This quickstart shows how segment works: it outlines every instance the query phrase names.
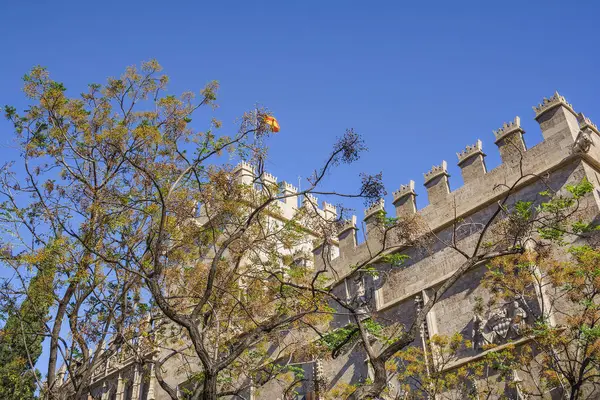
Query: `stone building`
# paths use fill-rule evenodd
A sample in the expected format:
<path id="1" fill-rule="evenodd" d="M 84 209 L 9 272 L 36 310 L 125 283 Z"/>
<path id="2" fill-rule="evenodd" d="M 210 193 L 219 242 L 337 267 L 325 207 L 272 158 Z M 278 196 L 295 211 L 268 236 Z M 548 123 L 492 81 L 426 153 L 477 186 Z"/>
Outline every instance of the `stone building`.
<path id="1" fill-rule="evenodd" d="M 557 93 L 534 108 L 534 118 L 539 124 L 544 141 L 528 149 L 523 138 L 524 132 L 518 116 L 495 131 L 494 138 L 503 163 L 487 171 L 481 140 L 457 153 L 457 162 L 462 171 L 463 186 L 451 190 L 446 160 L 423 175 L 429 204 L 418 211 L 416 205 L 415 181 L 411 181 L 394 192 L 392 201 L 397 216 L 417 215 L 439 239 L 427 253 L 405 250 L 410 257 L 405 268 L 394 270 L 384 279 L 356 278 L 351 267 L 369 257 L 369 245 L 374 246 L 378 238 L 370 233 L 376 214 L 384 208 L 383 200 L 365 210 L 364 221 L 366 239 L 359 244 L 356 217 L 342 226 L 330 263 L 335 272 L 333 287 L 338 295 L 355 300 L 384 320 L 400 322 L 409 325 L 419 307 L 428 299 L 433 289 L 445 281 L 461 263 L 461 256 L 443 244 L 455 232 L 454 221 L 469 221 L 471 228 L 461 231 L 457 241 L 466 248 L 472 247 L 477 236 L 478 229 L 472 227 L 486 222 L 498 201 L 506 195 L 507 186 L 520 181 L 510 198 L 538 202 L 540 193 L 549 185 L 556 192 L 587 177 L 596 190 L 585 198 L 584 218 L 594 219 L 600 215 L 600 177 L 600 133 L 595 125 Z M 475 344 L 465 351 L 459 364 L 477 359 L 484 354 L 482 343 L 502 344 L 511 341 L 528 340 L 519 336 L 519 323 L 526 323 L 530 317 L 518 300 L 504 305 L 483 315 L 473 312 L 476 299 L 490 297 L 479 284 L 485 268 L 479 268 L 470 272 L 439 300 L 427 316 L 426 324 L 422 328 L 422 336 L 412 345 L 425 346 L 426 340 L 436 334 L 451 334 L 460 332 Z M 353 383 L 367 380 L 371 373 L 366 357 L 359 345 L 334 359 L 314 360 L 303 364 L 308 382 L 300 390 L 299 399 L 317 399 L 319 388 L 330 388 L 341 383 Z M 168 399 L 150 372 L 125 362 L 116 367 L 109 366 L 95 378 L 93 388 L 105 388 L 102 399 Z M 247 394 L 249 399 L 278 399 L 281 395 L 280 388 L 274 383 Z M 284 206 L 286 216 L 295 211 L 298 199 L 292 198 Z M 133 377 L 130 390 L 118 383 L 126 374 Z M 347 317 L 337 317 L 332 327 L 339 327 L 348 323 Z M 117 383 L 114 392 L 106 391 L 109 380 Z M 335 215 L 335 209 L 326 204 L 322 212 Z M 251 175 L 251 168 L 241 165 L 240 172 Z M 542 305 L 546 300 L 542 291 L 536 300 Z M 398 390 L 391 381 L 391 393 L 398 395 Z M 315 268 L 321 267 L 319 257 L 315 257 Z M 319 254 L 322 248 L 316 248 L 314 253 Z M 295 190 L 289 184 L 285 190 Z"/>

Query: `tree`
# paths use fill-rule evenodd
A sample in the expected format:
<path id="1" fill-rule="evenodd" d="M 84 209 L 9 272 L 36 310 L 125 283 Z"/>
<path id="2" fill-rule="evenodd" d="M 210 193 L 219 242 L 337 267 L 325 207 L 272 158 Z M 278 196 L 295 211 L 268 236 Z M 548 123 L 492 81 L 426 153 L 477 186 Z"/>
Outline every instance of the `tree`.
<path id="1" fill-rule="evenodd" d="M 285 361 L 303 350 L 287 332 L 314 324 L 325 310 L 322 271 L 312 271 L 301 264 L 314 240 L 330 243 L 343 210 L 337 215 L 317 209 L 312 194 L 335 197 L 338 193 L 321 189 L 323 179 L 337 164 L 354 162 L 366 148 L 360 136 L 350 129 L 339 138 L 304 190 L 293 194 L 264 173 L 271 127 L 269 110 L 259 107 L 242 115 L 238 130 L 230 135 L 221 134 L 221 122 L 211 119 L 205 132 L 193 128 L 192 118 L 199 109 L 214 107 L 218 83 L 210 82 L 197 97 L 189 91 L 178 97 L 164 94 L 168 80 L 155 60 L 130 68 L 119 78 L 110 78 L 105 85 L 93 84 L 78 98 L 68 97 L 64 85 L 51 79 L 45 69 L 36 66 L 25 78 L 25 91 L 32 103 L 24 113 L 6 106 L 5 114 L 14 125 L 22 158 L 22 171 L 5 165 L 1 183 L 3 221 L 5 229 L 16 234 L 5 238 L 3 246 L 12 250 L 6 261 L 18 277 L 28 267 L 49 275 L 46 281 L 51 304 L 39 304 L 41 314 L 51 313 L 35 334 L 48 336 L 50 348 L 45 395 L 53 399 L 66 390 L 77 399 L 87 391 L 93 373 L 118 351 L 127 351 L 154 370 L 159 383 L 172 398 L 179 396 L 162 374 L 163 365 L 174 360 L 189 366 L 189 397 L 208 399 L 241 392 L 253 382 L 260 384 L 290 369 Z M 365 198 L 367 202 L 382 195 L 381 175 L 364 175 L 358 192 L 344 196 Z M 59 244 L 62 254 L 51 262 L 51 272 L 47 272 L 31 259 Z M 252 164 L 256 171 L 249 179 L 229 165 L 226 154 Z M 304 195 L 305 205 L 283 219 L 282 201 Z M 26 278 L 5 287 L 5 291 L 32 292 L 35 280 Z M 66 377 L 56 369 L 61 358 L 66 364 Z M 276 352 L 266 347 L 277 342 Z"/>
<path id="2" fill-rule="evenodd" d="M 514 379 L 514 373 L 512 366 L 517 363 L 520 356 L 514 351 L 514 347 L 510 346 L 498 351 L 488 353 L 478 360 L 467 363 L 460 363 L 461 357 L 460 351 L 472 346 L 472 342 L 464 339 L 461 334 L 456 333 L 450 337 L 446 336 L 434 335 L 428 344 L 426 351 L 417 347 L 409 347 L 399 352 L 392 370 L 397 376 L 398 381 L 402 382 L 402 390 L 405 399 L 418 399 L 433 398 L 446 400 L 457 399 L 506 399 L 517 398 L 516 393 L 522 391 L 519 382 Z"/>
<path id="3" fill-rule="evenodd" d="M 553 391 L 562 392 L 565 398 L 573 399 L 596 398 L 599 380 L 600 336 L 598 303 L 600 254 L 595 240 L 587 243 L 576 242 L 551 251 L 542 251 L 496 261 L 491 265 L 484 282 L 495 294 L 494 301 L 502 301 L 508 298 L 529 298 L 540 290 L 545 293 L 547 301 L 540 309 L 528 309 L 535 319 L 534 325 L 524 327 L 524 334 L 532 338 L 525 346 L 528 357 L 519 359 L 513 367 L 526 376 L 531 384 L 524 391 L 532 398 L 543 398 Z M 591 228 L 576 221 L 573 227 L 578 236 Z M 562 232 L 554 232 L 556 240 L 564 241 Z"/>
<path id="4" fill-rule="evenodd" d="M 44 336 L 44 327 L 52 300 L 53 282 L 56 260 L 59 256 L 59 250 L 58 243 L 52 243 L 35 256 L 27 259 L 31 266 L 35 266 L 36 274 L 29 282 L 26 293 L 21 293 L 25 298 L 20 303 L 18 300 L 21 294 L 12 292 L 7 285 L 4 289 L 2 295 L 10 295 L 2 300 L 3 310 L 7 320 L 0 332 L 0 395 L 6 399 L 31 399 L 35 397 L 36 388 L 40 379 L 39 375 L 33 366 L 43 351 L 41 346 Z"/>

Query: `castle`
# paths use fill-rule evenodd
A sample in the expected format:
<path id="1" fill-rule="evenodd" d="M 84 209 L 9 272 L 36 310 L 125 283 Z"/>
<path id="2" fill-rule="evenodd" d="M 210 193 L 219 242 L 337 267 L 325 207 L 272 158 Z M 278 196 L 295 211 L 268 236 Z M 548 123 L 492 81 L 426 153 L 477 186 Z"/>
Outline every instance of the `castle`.
<path id="1" fill-rule="evenodd" d="M 335 293 L 348 299 L 360 297 L 363 306 L 384 320 L 410 324 L 420 306 L 429 299 L 434 288 L 442 284 L 461 264 L 461 256 L 443 243 L 453 237 L 464 248 L 471 248 L 477 238 L 478 226 L 486 223 L 499 199 L 505 197 L 509 187 L 517 182 L 511 198 L 535 202 L 547 184 L 560 193 L 567 185 L 579 183 L 585 176 L 597 190 L 585 198 L 584 217 L 593 219 L 600 215 L 600 178 L 600 131 L 587 117 L 576 112 L 563 96 L 556 93 L 533 108 L 544 141 L 530 148 L 526 148 L 519 116 L 493 132 L 502 163 L 489 172 L 486 167 L 482 141 L 478 140 L 457 153 L 457 161 L 465 185 L 450 192 L 446 160 L 432 167 L 423 177 L 429 204 L 418 211 L 416 205 L 415 181 L 411 181 L 394 191 L 392 200 L 397 217 L 417 216 L 440 239 L 426 252 L 417 252 L 409 248 L 396 250 L 410 256 L 404 268 L 392 270 L 386 278 L 370 277 L 355 278 L 353 266 L 370 257 L 379 240 L 374 229 L 376 218 L 384 208 L 383 199 L 366 209 L 364 215 L 365 241 L 358 243 L 356 217 L 344 223 L 337 233 L 337 241 L 326 258 L 331 269 L 332 286 Z M 484 340 L 502 347 L 509 338 L 514 343 L 527 340 L 517 333 L 496 323 L 489 334 L 480 329 L 484 324 L 493 324 L 493 318 L 509 322 L 517 318 L 526 321 L 531 317 L 517 300 L 483 319 L 473 312 L 477 298 L 488 298 L 489 294 L 479 285 L 485 268 L 478 268 L 470 272 L 438 301 L 428 314 L 420 337 L 413 346 L 426 346 L 426 341 L 434 335 L 461 332 L 474 343 L 473 347 L 465 350 L 453 368 L 478 359 L 486 352 L 480 344 Z M 152 370 L 143 369 L 131 358 L 123 357 L 95 373 L 89 394 L 95 398 L 123 400 L 128 399 L 160 400 L 169 398 L 157 383 Z M 299 390 L 298 398 L 318 399 L 319 386 L 329 388 L 342 383 L 362 382 L 372 376 L 362 347 L 357 346 L 334 359 L 312 360 L 301 365 L 305 372 L 306 381 Z M 247 399 L 282 399 L 281 387 L 275 382 L 245 393 Z M 290 195 L 281 206 L 283 217 L 291 217 L 298 207 L 298 199 Z M 242 182 L 252 182 L 253 167 L 243 163 L 236 168 Z M 309 263 L 315 268 L 323 268 L 322 246 L 312 249 L 316 256 Z M 335 218 L 336 208 L 324 202 L 320 212 L 327 218 Z M 349 317 L 339 316 L 332 323 L 333 328 L 347 325 Z M 168 379 L 175 384 L 182 379 L 173 369 L 162 374 L 173 375 Z M 283 192 L 294 195 L 296 187 L 283 183 Z M 400 396 L 398 386 L 390 381 L 391 396 Z M 459 221 L 468 221 L 468 228 L 457 231 L 455 223 Z M 538 305 L 548 301 L 542 290 L 537 299 Z M 267 174 L 264 179 L 276 184 L 277 178 Z M 316 198 L 308 197 L 303 200 L 316 205 Z"/>

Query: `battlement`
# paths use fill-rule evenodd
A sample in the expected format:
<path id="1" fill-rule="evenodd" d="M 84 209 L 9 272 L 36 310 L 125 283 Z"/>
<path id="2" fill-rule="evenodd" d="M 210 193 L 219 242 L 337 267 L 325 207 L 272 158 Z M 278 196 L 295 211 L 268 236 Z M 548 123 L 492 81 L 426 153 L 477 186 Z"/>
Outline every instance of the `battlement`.
<path id="1" fill-rule="evenodd" d="M 465 149 L 460 152 L 456 153 L 459 161 L 457 165 L 460 165 L 465 161 L 474 156 L 478 154 L 483 154 L 482 148 L 482 144 L 481 140 L 477 140 L 476 144 L 471 145 L 467 145 Z"/>
<path id="2" fill-rule="evenodd" d="M 355 215 L 353 215 L 351 219 L 346 219 L 338 222 L 337 230 L 338 234 L 341 234 L 346 231 L 350 229 L 357 229 L 356 225 L 357 221 L 357 219 Z"/>
<path id="3" fill-rule="evenodd" d="M 513 121 L 507 123 L 505 122 L 501 128 L 493 131 L 496 139 L 496 143 L 498 143 L 503 139 L 514 133 L 519 132 L 524 133 L 524 131 L 520 125 L 520 117 L 516 116 Z"/>
<path id="4" fill-rule="evenodd" d="M 432 167 L 428 172 L 424 173 L 425 183 L 426 184 L 428 183 L 437 177 L 443 175 L 448 175 L 447 170 L 447 165 L 446 161 L 442 161 L 441 165 L 433 166 Z"/>
<path id="5" fill-rule="evenodd" d="M 254 166 L 248 162 L 244 161 L 241 161 L 234 167 L 232 171 L 235 176 L 237 181 L 242 184 L 247 185 L 252 185 L 254 181 L 256 174 Z"/>
<path id="6" fill-rule="evenodd" d="M 414 181 L 410 181 L 392 193 L 397 217 L 409 217 L 416 214 L 425 226 L 434 231 L 438 231 L 448 226 L 457 218 L 465 218 L 469 215 L 501 198 L 506 191 L 506 185 L 519 181 L 519 186 L 525 186 L 577 157 L 592 160 L 600 166 L 600 132 L 595 124 L 583 114 L 576 114 L 571 104 L 556 92 L 550 99 L 544 99 L 535 109 L 534 119 L 539 123 L 543 138 L 541 142 L 528 149 L 525 145 L 520 117 L 516 117 L 510 122 L 504 123 L 501 128 L 493 131 L 495 143 L 501 156 L 502 163 L 490 171 L 486 168 L 483 149 L 483 141 L 479 140 L 456 153 L 463 177 L 464 185 L 450 191 L 449 176 L 446 161 L 434 166 L 423 175 L 423 183 L 427 191 L 429 204 L 417 211 L 415 200 L 416 193 Z M 368 247 L 365 243 L 354 246 L 340 247 L 340 260 L 359 260 L 368 254 Z M 366 235 L 366 243 L 369 243 L 369 236 L 371 217 L 379 211 L 384 210 L 384 198 L 365 209 Z M 587 128 L 597 134 L 591 136 L 593 146 L 582 146 L 583 151 L 575 152 L 578 135 Z M 348 261 L 339 261 L 333 265 L 338 272 L 344 269 L 343 263 Z"/>
<path id="7" fill-rule="evenodd" d="M 530 180 L 547 173 L 571 158 L 583 156 L 597 158 L 600 166 L 600 132 L 595 124 L 583 114 L 576 114 L 564 97 L 556 93 L 549 99 L 545 99 L 535 109 L 534 119 L 539 123 L 544 140 L 527 150 L 523 137 L 524 131 L 518 116 L 498 129 L 493 131 L 495 143 L 501 156 L 502 163 L 489 172 L 485 164 L 482 140 L 477 140 L 456 153 L 464 184 L 451 192 L 447 162 L 443 161 L 423 174 L 423 184 L 427 191 L 429 204 L 417 211 L 415 199 L 417 195 L 415 182 L 411 180 L 392 193 L 397 218 L 416 214 L 425 225 L 435 231 L 451 223 L 456 218 L 462 218 L 500 198 L 505 190 L 497 187 L 499 183 L 507 184 L 519 180 L 522 174 L 527 177 L 521 180 L 523 187 Z M 341 259 L 356 258 L 366 249 L 364 244 L 358 244 L 356 238 L 356 218 L 339 223 L 338 230 Z M 282 215 L 286 218 L 291 218 L 297 210 L 298 189 L 286 181 L 279 183 L 281 193 L 288 196 L 281 203 Z M 307 193 L 302 200 L 302 206 L 314 208 L 322 216 L 333 221 L 337 216 L 337 207 L 325 201 L 320 208 L 317 197 Z M 386 208 L 383 197 L 363 211 L 366 230 L 366 242 L 369 242 L 369 232 L 376 222 L 375 215 Z M 579 133 L 585 129 L 595 132 L 591 140 L 598 143 L 593 146 L 582 146 L 586 150 L 575 153 L 574 149 Z M 249 176 L 254 173 L 254 168 L 248 162 L 241 162 L 234 170 Z M 277 182 L 277 178 L 266 171 L 262 176 L 264 181 Z M 518 160 L 520 167 L 515 167 Z"/>
<path id="8" fill-rule="evenodd" d="M 284 192 L 288 192 L 290 194 L 299 192 L 298 191 L 298 189 L 290 183 L 284 181 L 282 182 L 283 190 Z"/>
<path id="9" fill-rule="evenodd" d="M 394 203 L 400 199 L 410 194 L 415 194 L 415 182 L 411 179 L 408 184 L 404 185 L 401 185 L 399 189 L 393 192 L 393 197 Z"/>
<path id="10" fill-rule="evenodd" d="M 335 205 L 328 203 L 324 201 L 322 204 L 322 209 L 327 212 L 330 212 L 336 215 L 337 215 L 337 209 Z"/>
<path id="11" fill-rule="evenodd" d="M 266 172 L 263 172 L 262 177 L 263 181 L 266 183 L 276 184 L 277 182 L 277 177 L 276 177 L 270 173 Z"/>
<path id="12" fill-rule="evenodd" d="M 309 203 L 313 205 L 313 206 L 317 206 L 318 202 L 318 198 L 310 193 L 304 194 L 303 205 L 307 205 Z"/>
<path id="13" fill-rule="evenodd" d="M 246 170 L 254 172 L 255 170 L 254 166 L 248 162 L 244 161 L 240 161 L 236 166 L 234 169 L 234 171 L 242 170 Z"/>
<path id="14" fill-rule="evenodd" d="M 384 210 L 385 201 L 382 197 L 380 199 L 372 204 L 366 209 L 364 211 L 365 216 L 365 220 L 372 216 L 374 214 L 380 211 Z"/>
<path id="15" fill-rule="evenodd" d="M 564 106 L 568 109 L 574 114 L 576 114 L 571 104 L 566 101 L 565 97 L 561 96 L 556 90 L 554 94 L 551 98 L 544 98 L 542 102 L 536 106 L 532 106 L 535 113 L 535 118 L 537 119 L 544 113 L 560 105 Z"/>
<path id="16" fill-rule="evenodd" d="M 577 119 L 579 123 L 581 130 L 584 130 L 588 128 L 595 132 L 595 133 L 600 135 L 600 131 L 599 131 L 597 126 L 588 118 L 582 113 L 579 113 Z"/>

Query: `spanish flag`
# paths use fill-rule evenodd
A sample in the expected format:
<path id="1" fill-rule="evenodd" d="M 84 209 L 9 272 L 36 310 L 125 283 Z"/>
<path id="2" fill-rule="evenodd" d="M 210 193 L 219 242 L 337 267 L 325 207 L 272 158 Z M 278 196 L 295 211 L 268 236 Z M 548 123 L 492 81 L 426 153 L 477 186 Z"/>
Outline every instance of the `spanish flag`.
<path id="1" fill-rule="evenodd" d="M 280 127 L 277 120 L 272 116 L 266 115 L 264 118 L 264 122 L 271 127 L 271 131 L 274 132 L 279 132 L 280 128 Z"/>

